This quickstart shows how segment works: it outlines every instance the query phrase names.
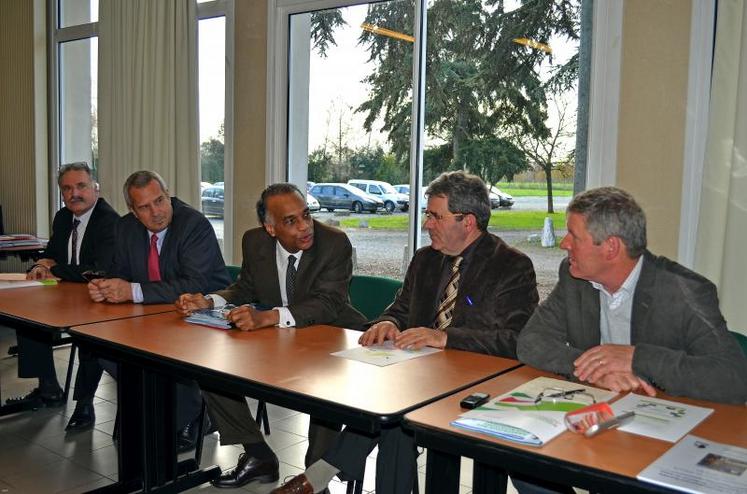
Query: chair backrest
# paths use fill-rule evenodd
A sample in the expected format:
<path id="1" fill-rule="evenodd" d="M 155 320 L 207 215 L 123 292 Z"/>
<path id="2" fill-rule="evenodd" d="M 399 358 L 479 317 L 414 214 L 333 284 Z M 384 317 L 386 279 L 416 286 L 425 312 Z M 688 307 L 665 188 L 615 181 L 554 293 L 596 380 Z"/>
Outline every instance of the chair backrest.
<path id="1" fill-rule="evenodd" d="M 401 281 L 389 278 L 364 275 L 353 275 L 349 289 L 349 293 L 352 305 L 359 311 L 369 320 L 375 319 L 393 302 L 397 292 L 401 287 L 403 283 Z"/>
<path id="2" fill-rule="evenodd" d="M 240 272 L 241 268 L 240 266 L 230 265 L 226 265 L 226 268 L 229 275 L 232 281 L 235 282 L 237 279 Z"/>
<path id="3" fill-rule="evenodd" d="M 736 332 L 734 331 L 730 331 L 730 332 L 737 340 L 740 345 L 742 350 L 745 355 L 746 357 L 747 355 L 747 336 L 741 333 Z"/>

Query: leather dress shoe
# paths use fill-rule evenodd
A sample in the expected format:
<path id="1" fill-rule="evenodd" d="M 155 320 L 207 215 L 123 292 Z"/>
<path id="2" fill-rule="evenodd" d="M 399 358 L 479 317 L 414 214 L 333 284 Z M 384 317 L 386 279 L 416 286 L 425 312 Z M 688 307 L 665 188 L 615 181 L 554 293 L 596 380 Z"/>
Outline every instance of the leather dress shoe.
<path id="1" fill-rule="evenodd" d="M 78 403 L 65 429 L 66 431 L 79 430 L 84 430 L 93 427 L 95 420 L 95 412 L 93 404 L 82 404 Z"/>
<path id="2" fill-rule="evenodd" d="M 291 480 L 272 490 L 270 494 L 313 494 L 314 491 L 305 474 L 299 474 L 291 479 Z"/>
<path id="3" fill-rule="evenodd" d="M 278 459 L 274 455 L 270 458 L 262 459 L 250 456 L 246 453 L 242 453 L 239 457 L 237 465 L 232 471 L 225 473 L 218 478 L 212 481 L 212 485 L 218 488 L 237 488 L 256 480 L 262 483 L 276 482 L 279 478 L 279 464 Z"/>
<path id="4" fill-rule="evenodd" d="M 49 392 L 43 392 L 37 387 L 27 394 L 22 396 L 9 398 L 6 403 L 11 404 L 29 403 L 36 402 L 40 405 L 43 405 L 47 407 L 58 407 L 64 405 L 63 393 L 62 389 L 58 388 L 56 390 Z"/>

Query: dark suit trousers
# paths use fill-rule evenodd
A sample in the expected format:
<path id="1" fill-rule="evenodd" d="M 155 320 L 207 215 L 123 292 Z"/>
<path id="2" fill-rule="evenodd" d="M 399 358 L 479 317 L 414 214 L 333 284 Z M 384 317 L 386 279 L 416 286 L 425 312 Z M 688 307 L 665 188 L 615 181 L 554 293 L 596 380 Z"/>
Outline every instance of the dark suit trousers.
<path id="1" fill-rule="evenodd" d="M 252 415 L 244 397 L 235 395 L 224 395 L 203 390 L 203 395 L 208 405 L 208 412 L 212 421 L 217 425 L 220 435 L 220 441 L 222 445 L 239 444 L 251 444 L 265 442 L 264 437 Z M 334 442 L 339 433 L 340 425 L 328 422 L 312 417 L 309 426 L 308 434 L 309 444 L 305 459 L 306 467 L 320 459 L 324 453 Z"/>
<path id="2" fill-rule="evenodd" d="M 343 480 L 362 480 L 365 472 L 366 458 L 378 443 L 379 449 L 377 457 L 375 487 L 376 492 L 399 494 L 410 494 L 412 490 L 416 473 L 416 449 L 413 436 L 405 431 L 400 427 L 390 429 L 382 429 L 380 435 L 369 436 L 347 428 L 341 433 L 332 448 L 323 456 L 323 460 L 340 470 L 339 477 Z"/>
<path id="3" fill-rule="evenodd" d="M 75 384 L 74 399 L 84 403 L 92 403 L 95 394 L 104 369 L 116 380 L 117 376 L 117 366 L 115 362 L 104 359 L 100 359 L 89 351 L 81 349 L 79 356 L 79 366 Z M 177 411 L 176 422 L 177 430 L 180 430 L 197 418 L 201 411 L 202 397 L 199 388 L 194 381 L 189 384 L 177 383 L 176 388 Z"/>
<path id="4" fill-rule="evenodd" d="M 53 360 L 52 335 L 45 332 L 41 331 L 33 337 L 17 332 L 18 360 L 18 377 L 25 378 L 56 379 L 56 373 Z"/>

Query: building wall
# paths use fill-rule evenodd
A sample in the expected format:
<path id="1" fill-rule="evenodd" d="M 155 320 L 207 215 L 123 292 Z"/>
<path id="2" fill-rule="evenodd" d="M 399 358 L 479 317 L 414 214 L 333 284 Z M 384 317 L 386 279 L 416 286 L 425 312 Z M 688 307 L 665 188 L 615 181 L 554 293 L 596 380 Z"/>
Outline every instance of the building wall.
<path id="1" fill-rule="evenodd" d="M 255 205 L 260 193 L 265 188 L 266 174 L 265 151 L 266 147 L 267 37 L 267 3 L 260 1 L 236 1 L 235 6 L 235 37 L 234 112 L 234 254 L 232 264 L 241 264 L 241 242 L 244 231 L 257 225 Z"/>
<path id="2" fill-rule="evenodd" d="M 626 0 L 624 7 L 618 148 L 617 182 L 619 186 L 629 191 L 639 200 L 647 214 L 649 244 L 652 251 L 677 259 L 683 167 L 683 160 L 688 72 L 691 2 L 680 0 Z"/>

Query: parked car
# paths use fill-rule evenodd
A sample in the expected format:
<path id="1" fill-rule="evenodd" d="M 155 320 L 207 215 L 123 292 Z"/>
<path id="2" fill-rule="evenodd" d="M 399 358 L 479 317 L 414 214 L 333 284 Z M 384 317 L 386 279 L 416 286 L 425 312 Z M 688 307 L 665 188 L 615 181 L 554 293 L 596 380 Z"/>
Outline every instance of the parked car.
<path id="1" fill-rule="evenodd" d="M 382 200 L 385 208 L 388 212 L 392 212 L 398 208 L 403 211 L 409 210 L 409 196 L 397 192 L 391 184 L 381 181 L 358 179 L 348 180 L 348 184 L 356 187 L 366 193 Z"/>
<path id="2" fill-rule="evenodd" d="M 311 195 L 307 192 L 306 195 L 306 200 L 307 206 L 311 212 L 319 211 L 321 208 L 320 203 Z"/>
<path id="3" fill-rule="evenodd" d="M 318 183 L 313 186 L 309 192 L 313 197 L 317 199 L 321 207 L 331 211 L 338 209 L 348 209 L 354 212 L 359 213 L 365 211 L 375 212 L 379 209 L 384 207 L 383 201 L 373 197 L 356 188 L 351 185 L 340 183 Z"/>
<path id="4" fill-rule="evenodd" d="M 502 191 L 494 186 L 491 186 L 489 190 L 489 195 L 491 203 L 491 208 L 496 209 L 494 208 L 502 207 L 511 208 L 514 203 L 514 198 L 510 195 Z"/>
<path id="5" fill-rule="evenodd" d="M 202 211 L 204 215 L 214 215 L 223 218 L 224 214 L 224 186 L 211 186 L 202 191 L 201 204 L 202 202 Z"/>
<path id="6" fill-rule="evenodd" d="M 396 184 L 398 185 L 393 185 L 394 189 L 398 192 L 407 196 L 409 202 L 410 188 L 410 184 Z M 421 188 L 421 192 L 420 209 L 426 209 L 427 205 L 427 198 L 425 194 L 425 188 Z"/>

